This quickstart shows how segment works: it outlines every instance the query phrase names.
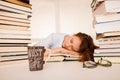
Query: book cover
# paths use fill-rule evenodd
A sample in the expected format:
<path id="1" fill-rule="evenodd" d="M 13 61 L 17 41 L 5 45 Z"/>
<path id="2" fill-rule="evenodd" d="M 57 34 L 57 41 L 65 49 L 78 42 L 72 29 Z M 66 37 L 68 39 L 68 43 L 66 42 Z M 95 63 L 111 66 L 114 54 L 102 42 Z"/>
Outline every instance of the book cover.
<path id="1" fill-rule="evenodd" d="M 0 23 L 2 24 L 15 25 L 20 26 L 29 27 L 30 25 L 30 23 L 17 21 L 9 20 L 0 19 Z"/>
<path id="2" fill-rule="evenodd" d="M 22 56 L 14 56 L 4 57 L 0 57 L 0 62 L 6 62 L 13 61 L 24 60 L 28 59 L 28 56 L 26 55 Z"/>
<path id="3" fill-rule="evenodd" d="M 5 20 L 14 21 L 21 22 L 30 23 L 30 20 L 26 19 L 22 19 L 13 17 L 4 16 L 0 15 L 0 19 Z"/>
<path id="4" fill-rule="evenodd" d="M 102 52 L 100 53 L 94 53 L 94 57 L 120 57 L 120 52 Z"/>
<path id="5" fill-rule="evenodd" d="M 112 31 L 110 32 L 104 32 L 103 35 L 105 37 L 109 37 L 120 36 L 120 31 Z"/>
<path id="6" fill-rule="evenodd" d="M 110 37 L 106 38 L 101 38 L 97 39 L 98 44 L 102 44 L 100 45 L 105 44 L 119 44 L 120 42 L 120 37 Z"/>
<path id="7" fill-rule="evenodd" d="M 0 29 L 0 33 L 3 34 L 14 34 L 18 35 L 16 34 L 21 35 L 29 35 L 30 37 L 31 30 L 16 30 L 4 29 Z"/>
<path id="8" fill-rule="evenodd" d="M 31 8 L 26 7 L 15 4 L 4 1 L 0 0 L 0 5 L 14 9 L 15 9 L 23 11 L 30 12 L 31 14 Z"/>
<path id="9" fill-rule="evenodd" d="M 106 10 L 106 7 L 108 7 L 108 6 L 106 6 L 106 4 L 105 1 L 101 3 L 99 6 L 97 6 L 97 9 L 94 10 L 93 12 L 94 15 L 104 15 L 109 13 L 115 13 L 118 12 L 118 11 L 115 10 L 115 11 Z M 110 6 L 115 4 L 110 4 Z M 116 1 L 116 0 L 113 0 L 113 1 Z M 117 0 L 118 2 L 119 0 Z M 108 0 L 107 0 L 108 1 Z M 120 12 L 120 11 L 119 11 Z"/>
<path id="10" fill-rule="evenodd" d="M 97 23 L 108 22 L 120 20 L 120 14 L 118 13 L 107 13 L 109 14 L 99 15 L 94 15 L 96 22 Z"/>
<path id="11" fill-rule="evenodd" d="M 111 37 L 112 38 L 116 38 L 114 37 L 119 38 L 120 36 L 120 31 L 112 31 L 108 32 L 98 33 L 96 33 L 96 38 L 97 40 L 101 38 L 104 39 L 102 38 L 106 39 L 104 38 L 108 39 L 107 38 L 109 39 Z"/>
<path id="12" fill-rule="evenodd" d="M 30 8 L 31 8 L 32 5 L 29 3 L 29 0 L 4 0 L 10 2 L 11 3 L 23 6 Z"/>
<path id="13" fill-rule="evenodd" d="M 97 34 L 106 32 L 115 31 L 120 31 L 120 20 L 118 20 L 116 21 L 106 22 L 98 23 L 93 26 L 95 26 L 95 30 Z"/>
<path id="14" fill-rule="evenodd" d="M 13 34 L 4 34 L 0 33 L 0 39 L 10 39 L 14 40 L 12 39 L 16 40 L 20 39 L 18 40 L 24 39 L 22 40 L 30 39 L 32 37 L 29 35 L 25 35 Z"/>
<path id="15" fill-rule="evenodd" d="M 55 53 L 57 54 L 51 54 L 49 58 L 48 57 L 47 62 L 56 62 L 69 61 L 79 61 L 79 55 L 73 55 L 60 53 Z"/>
<path id="16" fill-rule="evenodd" d="M 30 16 L 33 14 L 30 12 L 25 11 L 13 8 L 6 6 L 0 5 L 0 9 L 2 10 L 9 11 L 15 13 L 22 14 Z"/>
<path id="17" fill-rule="evenodd" d="M 99 54 L 104 53 L 112 53 L 110 52 L 115 53 L 120 53 L 120 48 L 97 48 L 99 49 L 95 49 L 94 52 L 97 53 L 101 53 Z"/>
<path id="18" fill-rule="evenodd" d="M 8 11 L 4 10 L 0 10 L 0 15 L 3 16 L 11 17 L 23 19 L 28 19 L 28 15 L 15 13 Z"/>
<path id="19" fill-rule="evenodd" d="M 12 52 L 0 53 L 0 57 L 10 57 L 23 56 L 27 56 L 28 55 L 26 51 L 20 51 L 18 52 Z"/>
<path id="20" fill-rule="evenodd" d="M 28 30 L 28 28 L 26 27 L 21 26 L 11 25 L 0 24 L 0 29 L 4 29 L 15 30 Z"/>
<path id="21" fill-rule="evenodd" d="M 3 43 L 29 43 L 30 44 L 31 43 L 31 39 L 12 39 L 2 38 L 4 39 L 0 39 L 0 44 Z"/>
<path id="22" fill-rule="evenodd" d="M 0 47 L 27 47 L 29 45 L 26 43 L 0 43 Z"/>
<path id="23" fill-rule="evenodd" d="M 111 43 L 107 44 L 99 44 L 99 47 L 102 48 L 120 48 L 120 43 Z"/>
<path id="24" fill-rule="evenodd" d="M 27 51 L 27 47 L 0 47 L 0 53 L 7 52 L 12 52 L 23 51 Z"/>

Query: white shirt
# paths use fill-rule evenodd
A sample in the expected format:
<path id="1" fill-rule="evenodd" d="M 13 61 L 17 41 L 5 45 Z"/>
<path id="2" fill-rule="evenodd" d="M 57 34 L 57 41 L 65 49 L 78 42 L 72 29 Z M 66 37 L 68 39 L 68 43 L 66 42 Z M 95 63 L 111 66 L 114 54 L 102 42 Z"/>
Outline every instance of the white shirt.
<path id="1" fill-rule="evenodd" d="M 37 46 L 44 46 L 46 48 L 50 48 L 48 49 L 55 48 L 62 47 L 62 44 L 64 40 L 64 37 L 68 35 L 67 34 L 61 33 L 54 33 L 50 34 L 47 38 L 41 40 L 34 45 Z"/>

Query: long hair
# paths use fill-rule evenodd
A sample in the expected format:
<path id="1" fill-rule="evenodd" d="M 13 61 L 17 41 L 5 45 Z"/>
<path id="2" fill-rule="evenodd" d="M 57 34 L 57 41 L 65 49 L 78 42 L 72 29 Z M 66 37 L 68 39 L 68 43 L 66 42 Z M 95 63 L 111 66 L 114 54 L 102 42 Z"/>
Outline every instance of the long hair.
<path id="1" fill-rule="evenodd" d="M 92 37 L 84 33 L 78 32 L 80 33 L 75 34 L 75 36 L 79 37 L 81 41 L 80 50 L 79 49 L 80 57 L 81 55 L 80 61 L 90 61 L 88 60 L 94 61 L 94 54 L 93 56 L 94 52 L 94 48 L 95 49 L 99 47 L 95 45 L 92 38 L 90 38 Z"/>

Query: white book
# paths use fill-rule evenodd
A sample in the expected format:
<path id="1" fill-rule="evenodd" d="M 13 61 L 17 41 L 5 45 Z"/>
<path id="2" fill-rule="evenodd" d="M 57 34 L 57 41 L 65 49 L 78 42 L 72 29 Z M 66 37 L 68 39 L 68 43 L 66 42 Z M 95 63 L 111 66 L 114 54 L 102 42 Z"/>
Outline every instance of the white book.
<path id="1" fill-rule="evenodd" d="M 31 40 L 29 39 L 9 39 L 3 38 L 5 39 L 0 39 L 0 43 L 31 43 Z"/>
<path id="2" fill-rule="evenodd" d="M 10 20 L 0 19 L 0 24 L 1 24 L 14 25 L 22 26 L 27 27 L 31 26 L 29 25 L 31 24 L 26 22 L 14 21 Z"/>
<path id="3" fill-rule="evenodd" d="M 26 47 L 0 47 L 0 53 L 5 52 L 11 52 L 24 51 L 28 51 L 28 48 Z"/>
<path id="4" fill-rule="evenodd" d="M 28 56 L 15 56 L 13 57 L 0 57 L 0 62 L 4 62 L 11 61 L 16 61 L 24 59 L 28 59 Z"/>
<path id="5" fill-rule="evenodd" d="M 25 35 L 13 34 L 4 34 L 0 33 L 0 39 L 31 39 L 31 36 L 29 35 Z"/>
<path id="6" fill-rule="evenodd" d="M 105 7 L 107 12 L 120 12 L 120 0 L 105 0 Z"/>
<path id="7" fill-rule="evenodd" d="M 7 20 L 16 21 L 21 22 L 30 23 L 30 20 L 26 19 L 23 19 L 11 17 L 1 16 L 0 14 L 0 19 Z"/>
<path id="8" fill-rule="evenodd" d="M 120 36 L 120 31 L 112 31 L 110 32 L 104 32 L 103 35 L 105 37 L 118 36 Z"/>
<path id="9" fill-rule="evenodd" d="M 114 53 L 114 52 L 118 53 L 119 52 L 120 54 L 120 48 L 97 48 L 99 49 L 95 49 L 94 52 L 97 53 L 110 53 L 108 52 L 112 53 L 110 52 Z"/>
<path id="10" fill-rule="evenodd" d="M 94 57 L 100 57 L 104 56 L 111 57 L 116 57 L 120 56 L 120 52 L 116 53 L 116 52 L 111 53 L 113 52 L 108 52 L 110 53 L 94 53 Z"/>
<path id="11" fill-rule="evenodd" d="M 120 31 L 120 20 L 116 21 L 108 22 L 101 23 L 98 23 L 94 25 L 95 27 L 96 34 L 97 33 L 101 33 L 113 31 Z"/>
<path id="12" fill-rule="evenodd" d="M 0 57 L 5 57 L 16 56 L 20 56 L 28 54 L 28 52 L 26 51 L 22 51 L 24 52 L 21 51 L 19 52 L 10 52 L 4 53 L 0 53 Z"/>
<path id="13" fill-rule="evenodd" d="M 0 15 L 10 17 L 19 18 L 24 19 L 28 19 L 28 15 L 23 14 L 19 14 L 7 11 L 1 10 L 0 11 Z"/>
<path id="14" fill-rule="evenodd" d="M 113 21 L 120 20 L 120 14 L 114 13 L 110 14 L 106 14 L 102 15 L 94 15 L 95 19 L 97 23 L 105 22 L 109 22 Z"/>
<path id="15" fill-rule="evenodd" d="M 120 48 L 120 43 L 116 44 L 115 43 L 113 44 L 100 44 L 99 47 L 102 48 Z"/>
<path id="16" fill-rule="evenodd" d="M 0 9 L 13 12 L 16 13 L 25 14 L 26 15 L 30 15 L 31 17 L 32 13 L 23 11 L 16 9 L 15 9 L 1 5 L 0 4 Z"/>
<path id="17" fill-rule="evenodd" d="M 106 0 L 98 6 L 96 8 L 93 12 L 94 15 L 103 15 L 109 13 L 113 13 L 120 12 L 120 0 Z"/>
<path id="18" fill-rule="evenodd" d="M 17 26 L 11 25 L 0 24 L 0 29 L 4 29 L 15 30 L 28 30 L 28 27 Z"/>
<path id="19" fill-rule="evenodd" d="M 119 44 L 120 42 L 120 37 L 109 37 L 107 38 L 101 38 L 97 40 L 98 44 L 100 45 L 104 44 L 102 45 L 107 44 Z"/>
<path id="20" fill-rule="evenodd" d="M 26 35 L 30 35 L 31 34 L 31 30 L 16 30 L 4 29 L 0 29 L 0 33 L 4 34 L 2 33 L 7 34 L 13 34 Z"/>

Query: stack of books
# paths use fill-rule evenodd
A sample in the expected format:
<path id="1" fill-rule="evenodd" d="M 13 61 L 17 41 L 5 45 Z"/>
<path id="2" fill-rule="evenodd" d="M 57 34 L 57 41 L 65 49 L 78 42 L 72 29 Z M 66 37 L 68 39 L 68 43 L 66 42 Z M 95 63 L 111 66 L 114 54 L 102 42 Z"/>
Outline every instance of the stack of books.
<path id="1" fill-rule="evenodd" d="M 98 46 L 101 48 L 95 49 L 95 55 L 93 56 L 100 57 L 98 56 L 103 57 L 103 56 L 106 57 L 120 57 L 120 0 L 93 0 L 91 4 L 91 6 L 93 13 L 93 27 L 95 28 L 96 34 L 96 40 L 97 38 Z"/>
<path id="2" fill-rule="evenodd" d="M 30 26 L 30 18 L 32 14 L 31 8 L 31 4 L 29 4 L 29 0 L 0 0 L 0 62 L 12 61 L 23 60 L 27 59 L 28 58 L 27 53 L 28 49 L 27 48 L 29 43 L 31 43 L 31 39 L 30 37 L 31 35 L 31 31 L 29 30 Z"/>

